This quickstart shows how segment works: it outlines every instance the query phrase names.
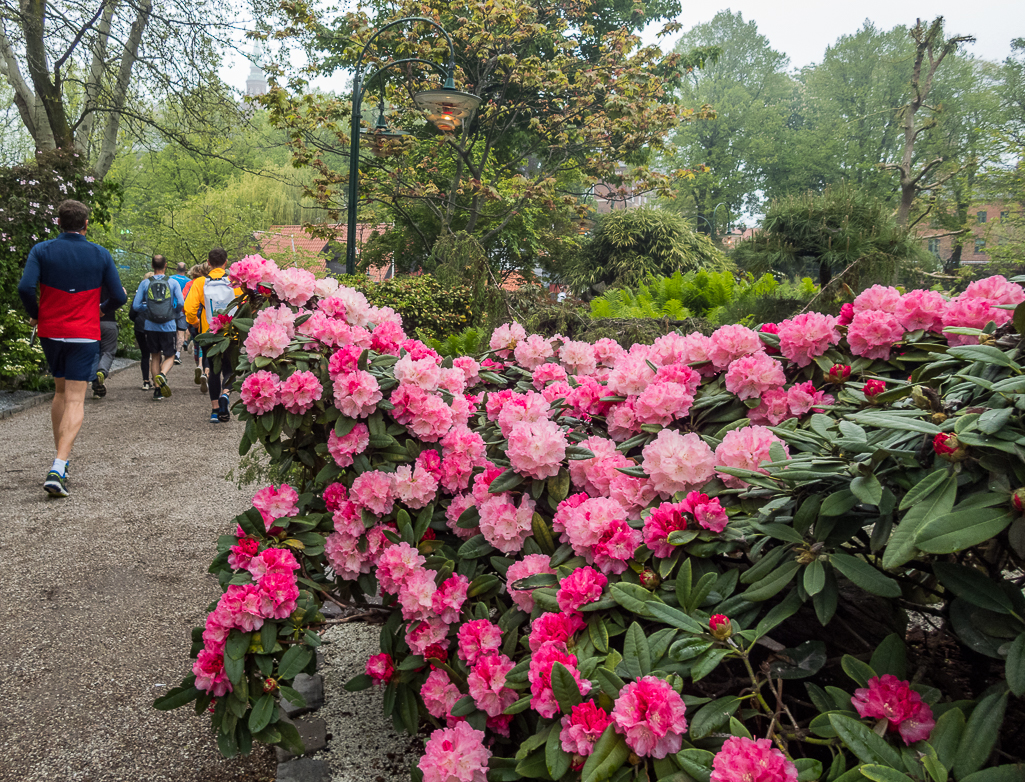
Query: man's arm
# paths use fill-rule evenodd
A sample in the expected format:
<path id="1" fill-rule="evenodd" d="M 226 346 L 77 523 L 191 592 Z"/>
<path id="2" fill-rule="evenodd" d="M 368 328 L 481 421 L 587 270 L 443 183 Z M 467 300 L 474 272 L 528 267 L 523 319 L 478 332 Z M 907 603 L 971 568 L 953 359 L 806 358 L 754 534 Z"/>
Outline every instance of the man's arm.
<path id="1" fill-rule="evenodd" d="M 145 292 L 148 286 L 148 278 L 140 283 L 133 300 L 133 306 L 138 312 L 143 313 L 143 304 Z"/>
<path id="2" fill-rule="evenodd" d="M 127 300 L 127 296 L 122 284 L 116 267 L 112 258 L 108 255 L 103 276 L 103 285 L 110 294 L 106 306 L 103 310 L 104 314 L 109 314 L 125 304 Z"/>
<path id="3" fill-rule="evenodd" d="M 192 325 L 198 327 L 201 325 L 199 314 L 199 309 L 203 300 L 203 277 L 193 281 L 186 299 L 184 309 L 187 322 Z"/>
<path id="4" fill-rule="evenodd" d="M 34 320 L 38 318 L 39 310 L 36 291 L 40 275 L 40 269 L 35 247 L 29 253 L 24 271 L 18 286 L 18 294 L 30 319 Z"/>

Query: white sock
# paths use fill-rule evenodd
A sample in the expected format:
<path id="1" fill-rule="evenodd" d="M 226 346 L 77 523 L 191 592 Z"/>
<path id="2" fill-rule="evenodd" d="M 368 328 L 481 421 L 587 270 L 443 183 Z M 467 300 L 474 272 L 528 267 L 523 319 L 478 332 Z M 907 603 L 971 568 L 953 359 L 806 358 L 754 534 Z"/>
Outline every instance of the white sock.
<path id="1" fill-rule="evenodd" d="M 51 471 L 55 471 L 64 476 L 66 473 L 66 469 L 68 461 L 55 458 L 51 467 Z"/>

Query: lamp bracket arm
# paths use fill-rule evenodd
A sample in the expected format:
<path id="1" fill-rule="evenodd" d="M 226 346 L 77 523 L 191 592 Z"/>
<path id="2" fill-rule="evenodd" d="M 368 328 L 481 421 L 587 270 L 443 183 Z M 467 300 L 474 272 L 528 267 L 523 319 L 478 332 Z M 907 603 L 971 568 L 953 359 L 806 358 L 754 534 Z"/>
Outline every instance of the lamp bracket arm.
<path id="1" fill-rule="evenodd" d="M 363 48 L 356 63 L 357 75 L 360 68 L 364 57 L 370 47 L 381 34 L 393 27 L 409 22 L 423 22 L 435 28 L 443 34 L 448 44 L 450 52 L 449 63 L 450 61 L 450 70 L 454 72 L 455 55 L 454 48 L 451 38 L 448 32 L 436 22 L 426 17 L 405 17 L 391 22 L 378 30 L 368 41 Z M 446 79 L 451 73 L 446 72 Z"/>

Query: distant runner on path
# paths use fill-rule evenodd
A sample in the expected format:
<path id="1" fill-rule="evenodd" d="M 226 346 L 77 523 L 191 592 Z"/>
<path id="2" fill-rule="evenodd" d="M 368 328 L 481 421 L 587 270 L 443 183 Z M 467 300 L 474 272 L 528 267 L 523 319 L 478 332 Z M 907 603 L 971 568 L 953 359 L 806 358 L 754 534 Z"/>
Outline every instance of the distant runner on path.
<path id="1" fill-rule="evenodd" d="M 55 379 L 55 395 L 50 409 L 56 456 L 43 484 L 44 489 L 53 497 L 68 497 L 68 464 L 74 442 L 82 426 L 86 391 L 99 355 L 101 297 L 105 297 L 106 314 L 125 304 L 127 298 L 111 255 L 106 249 L 86 240 L 89 210 L 86 205 L 74 200 L 65 200 L 58 205 L 58 222 L 62 232 L 57 238 L 36 244 L 30 252 L 17 290 L 32 324 L 36 327 L 51 372 Z"/>
<path id="2" fill-rule="evenodd" d="M 152 260 L 153 276 L 141 282 L 134 297 L 133 307 L 142 313 L 150 357 L 154 389 L 153 399 L 158 400 L 172 396 L 166 377 L 174 363 L 176 348 L 176 321 L 184 306 L 184 297 L 176 280 L 165 276 L 167 261 L 163 255 L 154 255 Z"/>
<path id="3" fill-rule="evenodd" d="M 193 281 L 185 305 L 185 317 L 190 324 L 199 327 L 202 334 L 210 331 L 210 321 L 218 316 L 231 315 L 230 303 L 243 293 L 241 289 L 232 287 L 226 276 L 227 253 L 224 249 L 216 248 L 209 251 L 208 262 L 211 268 L 208 274 Z M 204 356 L 202 360 L 204 370 L 209 370 L 208 385 L 211 406 L 210 423 L 230 421 L 229 398 L 234 369 L 226 359 L 220 361 L 220 372 L 214 371 L 213 360 Z"/>

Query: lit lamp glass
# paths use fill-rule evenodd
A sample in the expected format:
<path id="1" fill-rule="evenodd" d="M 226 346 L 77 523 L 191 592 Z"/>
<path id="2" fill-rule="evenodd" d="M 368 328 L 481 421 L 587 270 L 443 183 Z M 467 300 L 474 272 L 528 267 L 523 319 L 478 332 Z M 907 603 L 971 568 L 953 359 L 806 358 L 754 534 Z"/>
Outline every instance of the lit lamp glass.
<path id="1" fill-rule="evenodd" d="M 479 97 L 447 87 L 439 89 L 424 91 L 414 95 L 414 102 L 441 131 L 447 133 L 455 131 L 464 123 L 469 122 L 481 101 Z"/>

